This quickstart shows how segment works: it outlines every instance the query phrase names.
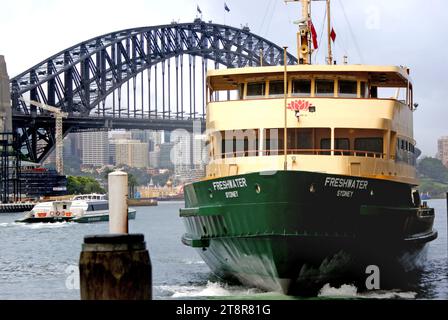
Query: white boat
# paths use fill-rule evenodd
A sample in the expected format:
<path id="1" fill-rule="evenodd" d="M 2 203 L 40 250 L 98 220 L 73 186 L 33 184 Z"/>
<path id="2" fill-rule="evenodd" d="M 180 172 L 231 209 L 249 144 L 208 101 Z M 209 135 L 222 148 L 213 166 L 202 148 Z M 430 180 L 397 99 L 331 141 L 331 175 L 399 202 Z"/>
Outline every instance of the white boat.
<path id="1" fill-rule="evenodd" d="M 34 206 L 32 210 L 25 215 L 24 219 L 19 220 L 16 222 L 29 223 L 49 223 L 71 221 L 81 223 L 87 223 L 105 221 L 109 221 L 109 205 L 106 194 L 94 194 L 77 195 L 70 200 L 54 201 L 40 203 Z M 128 219 L 135 219 L 136 213 L 136 209 L 128 208 Z"/>

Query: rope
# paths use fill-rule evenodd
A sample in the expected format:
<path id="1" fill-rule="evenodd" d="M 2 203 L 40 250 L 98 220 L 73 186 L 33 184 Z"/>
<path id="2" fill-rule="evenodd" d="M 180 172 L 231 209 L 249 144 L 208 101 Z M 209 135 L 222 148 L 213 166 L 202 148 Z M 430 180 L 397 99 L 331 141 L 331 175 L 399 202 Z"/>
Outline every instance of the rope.
<path id="1" fill-rule="evenodd" d="M 268 34 L 273 18 L 278 2 L 279 1 L 274 1 L 274 5 L 271 11 L 271 15 L 269 19 L 266 31 L 264 35 L 266 37 Z"/>
<path id="2" fill-rule="evenodd" d="M 315 59 L 315 64 L 317 64 L 317 56 L 320 50 L 323 36 L 324 32 L 325 26 L 327 15 L 327 9 L 325 6 L 325 12 L 322 25 L 320 36 L 318 44 L 318 49 L 316 50 Z"/>
<path id="3" fill-rule="evenodd" d="M 265 13 L 261 22 L 261 24 L 259 29 L 259 33 L 261 36 L 264 26 L 267 16 L 270 11 L 271 10 L 269 10 L 272 5 L 272 3 L 276 0 L 271 0 L 266 8 Z"/>
<path id="4" fill-rule="evenodd" d="M 350 23 L 348 18 L 343 4 L 341 0 L 338 1 L 341 7 L 346 21 L 349 28 L 350 34 L 355 45 L 356 50 L 362 64 L 364 61 L 364 59 L 357 41 Z"/>

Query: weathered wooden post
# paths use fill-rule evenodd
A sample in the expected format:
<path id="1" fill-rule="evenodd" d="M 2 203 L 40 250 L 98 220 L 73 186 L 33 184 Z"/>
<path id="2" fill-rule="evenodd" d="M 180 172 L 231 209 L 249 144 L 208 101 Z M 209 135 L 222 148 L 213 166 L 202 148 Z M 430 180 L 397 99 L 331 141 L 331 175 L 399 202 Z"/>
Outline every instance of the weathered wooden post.
<path id="1" fill-rule="evenodd" d="M 152 272 L 149 254 L 142 234 L 133 234 L 131 235 L 110 235 L 86 236 L 84 240 L 83 248 L 80 259 L 80 278 L 81 300 L 152 300 Z"/>
<path id="2" fill-rule="evenodd" d="M 152 300 L 152 269 L 148 250 L 142 234 L 128 234 L 127 201 L 127 174 L 122 172 L 114 172 L 109 175 L 109 225 L 111 234 L 105 235 L 85 236 L 79 263 L 81 300 Z"/>

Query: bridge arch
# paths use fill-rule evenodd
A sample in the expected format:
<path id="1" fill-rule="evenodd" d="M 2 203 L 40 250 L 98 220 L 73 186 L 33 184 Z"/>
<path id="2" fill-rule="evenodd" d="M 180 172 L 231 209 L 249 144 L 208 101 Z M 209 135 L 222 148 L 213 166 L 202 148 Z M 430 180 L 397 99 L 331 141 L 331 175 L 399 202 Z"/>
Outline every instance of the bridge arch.
<path id="1" fill-rule="evenodd" d="M 97 111 L 96 120 L 112 118 L 116 128 L 120 126 L 119 118 L 125 118 L 128 123 L 133 118 L 161 124 L 176 121 L 181 125 L 196 119 L 203 119 L 205 113 L 204 102 L 201 110 L 190 104 L 188 112 L 178 102 L 166 104 L 165 98 L 170 101 L 170 93 L 166 96 L 163 86 L 163 103 L 158 103 L 157 73 L 163 73 L 162 86 L 166 84 L 165 76 L 171 77 L 172 72 L 166 72 L 166 63 L 169 71 L 173 60 L 177 72 L 183 65 L 185 56 L 189 57 L 188 68 L 195 68 L 197 56 L 202 59 L 201 70 L 206 72 L 208 61 L 214 61 L 217 68 L 221 65 L 230 68 L 249 66 L 268 65 L 276 65 L 283 64 L 283 49 L 271 42 L 250 32 L 249 28 L 238 29 L 230 26 L 208 23 L 198 19 L 191 23 L 177 23 L 117 31 L 88 40 L 66 49 L 36 65 L 10 80 L 13 116 L 23 149 L 31 161 L 42 161 L 54 147 L 54 133 L 48 113 L 24 102 L 20 98 L 35 100 L 58 107 L 71 115 L 64 127 L 65 132 L 90 129 L 87 118 L 92 118 L 92 109 Z M 149 104 L 145 112 L 143 105 L 138 113 L 136 107 L 136 89 L 139 85 L 141 89 L 141 104 Z M 122 109 L 121 103 L 122 87 L 127 84 L 127 109 Z M 130 92 L 129 85 L 132 81 L 133 111 L 129 106 Z M 296 64 L 298 59 L 288 54 L 288 64 Z M 151 89 L 153 85 L 155 93 L 155 100 L 151 109 Z M 70 118 L 75 119 L 84 118 L 83 125 L 77 120 L 71 122 Z M 143 94 L 144 88 L 150 91 L 146 99 Z M 144 84 L 143 75 L 145 71 L 148 75 Z M 111 99 L 111 105 L 106 105 L 106 99 Z M 141 74 L 141 83 L 135 80 Z M 190 94 L 197 91 L 190 88 Z"/>

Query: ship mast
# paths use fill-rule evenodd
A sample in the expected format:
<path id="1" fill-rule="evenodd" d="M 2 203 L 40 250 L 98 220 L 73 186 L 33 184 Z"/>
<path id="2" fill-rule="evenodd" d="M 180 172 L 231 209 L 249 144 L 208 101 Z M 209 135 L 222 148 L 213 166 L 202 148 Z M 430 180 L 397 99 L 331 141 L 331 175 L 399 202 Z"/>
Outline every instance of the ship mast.
<path id="1" fill-rule="evenodd" d="M 327 28 L 328 34 L 327 32 L 328 40 L 328 63 L 329 65 L 333 64 L 332 46 L 331 41 L 332 41 L 331 36 L 331 4 L 330 0 L 326 0 L 327 4 Z"/>
<path id="2" fill-rule="evenodd" d="M 311 47 L 311 1 L 326 1 L 327 9 L 327 27 L 328 31 L 327 35 L 328 39 L 328 55 L 327 62 L 330 66 L 333 62 L 333 59 L 331 39 L 331 0 L 284 0 L 285 3 L 292 2 L 301 2 L 302 6 L 302 18 L 296 22 L 299 26 L 299 31 L 297 34 L 297 47 L 299 62 L 299 64 L 311 64 L 312 58 L 312 54 L 313 50 Z"/>
<path id="3" fill-rule="evenodd" d="M 310 27 L 309 22 L 311 19 L 310 11 L 311 13 L 311 0 L 285 0 L 285 3 L 292 2 L 296 2 L 300 1 L 302 5 L 302 17 L 299 21 L 295 22 L 299 25 L 299 30 L 297 34 L 297 50 L 298 54 L 297 55 L 299 60 L 299 64 L 311 64 L 312 50 L 311 51 Z"/>

